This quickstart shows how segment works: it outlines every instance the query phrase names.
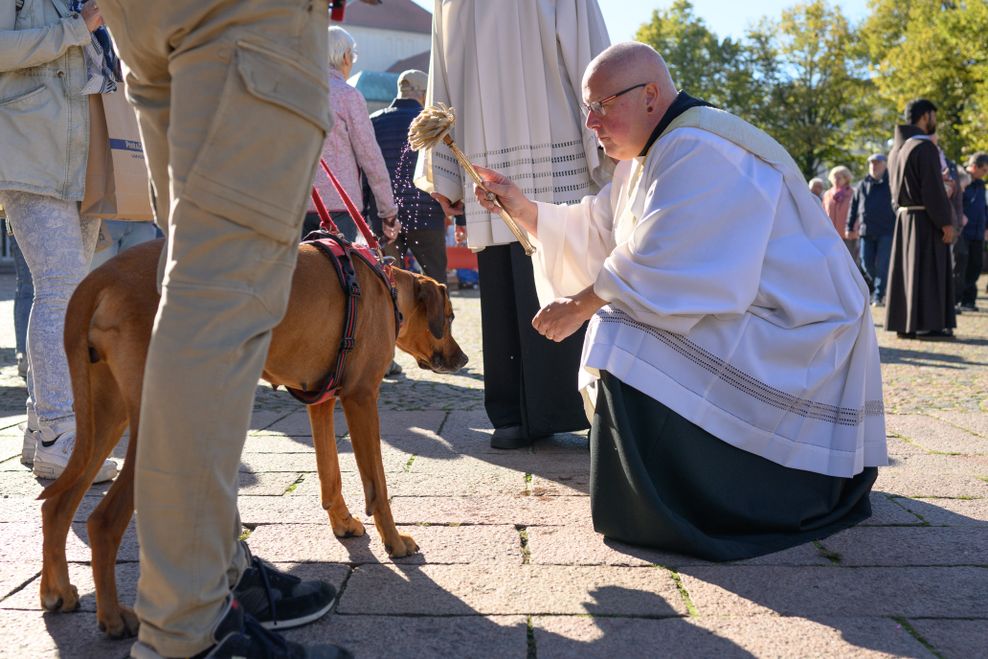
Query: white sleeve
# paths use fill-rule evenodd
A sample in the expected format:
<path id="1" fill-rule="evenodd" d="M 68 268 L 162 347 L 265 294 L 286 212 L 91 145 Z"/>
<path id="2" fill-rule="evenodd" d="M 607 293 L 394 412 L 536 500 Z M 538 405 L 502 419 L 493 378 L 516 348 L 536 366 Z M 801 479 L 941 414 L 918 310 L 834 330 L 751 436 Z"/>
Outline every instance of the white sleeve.
<path id="1" fill-rule="evenodd" d="M 536 249 L 533 259 L 537 275 L 536 281 L 540 302 L 543 306 L 556 297 L 573 295 L 593 284 L 605 259 L 614 247 L 613 230 L 612 197 L 618 189 L 609 184 L 595 196 L 587 196 L 579 204 L 561 205 L 538 202 L 538 235 L 532 239 Z"/>
<path id="2" fill-rule="evenodd" d="M 640 219 L 627 240 L 617 246 L 606 259 L 594 286 L 595 294 L 643 323 L 673 332 L 686 333 L 705 315 L 732 316 L 743 314 L 750 307 L 759 290 L 763 262 L 784 184 L 780 173 L 745 150 L 706 132 L 694 129 L 680 129 L 667 136 L 667 144 L 658 143 L 642 180 L 644 186 L 651 180 Z"/>

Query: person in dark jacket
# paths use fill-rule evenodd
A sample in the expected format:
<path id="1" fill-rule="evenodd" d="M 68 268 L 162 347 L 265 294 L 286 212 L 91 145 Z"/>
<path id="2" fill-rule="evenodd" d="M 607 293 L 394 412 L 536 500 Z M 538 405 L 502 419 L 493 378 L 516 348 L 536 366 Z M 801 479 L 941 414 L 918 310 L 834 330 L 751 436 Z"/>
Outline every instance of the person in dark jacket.
<path id="1" fill-rule="evenodd" d="M 956 326 L 950 248 L 954 237 L 953 212 L 944 183 L 946 163 L 941 161 L 939 149 L 930 139 L 936 130 L 936 106 L 928 100 L 918 99 L 909 103 L 905 113 L 908 124 L 896 126 L 894 145 L 889 157 L 890 184 L 893 204 L 897 214 L 890 265 L 885 328 L 903 338 L 945 339 L 954 337 L 952 329 Z"/>
<path id="2" fill-rule="evenodd" d="M 398 95 L 389 106 L 372 114 L 370 118 L 389 173 L 402 228 L 396 240 L 384 250 L 402 260 L 410 249 L 425 275 L 445 284 L 447 263 L 446 248 L 446 218 L 440 205 L 428 194 L 417 189 L 412 182 L 416 158 L 409 149 L 407 139 L 409 126 L 422 110 L 429 76 L 420 70 L 405 70 L 398 78 Z M 464 216 L 458 216 L 458 224 L 466 222 Z M 375 218 L 376 212 L 369 212 L 368 217 Z M 364 199 L 373 199 L 366 194 Z"/>
<path id="3" fill-rule="evenodd" d="M 966 170 L 971 177 L 971 182 L 963 193 L 964 215 L 968 218 L 961 234 L 960 242 L 965 244 L 967 258 L 963 264 L 959 259 L 956 264 L 955 275 L 958 303 L 961 309 L 967 311 L 979 311 L 976 305 L 977 289 L 977 280 L 981 272 L 985 238 L 988 221 L 988 201 L 986 201 L 986 188 L 985 177 L 988 173 L 988 153 L 980 152 L 972 155 L 967 162 Z"/>
<path id="4" fill-rule="evenodd" d="M 868 158 L 869 173 L 855 188 L 851 204 L 847 228 L 848 236 L 852 238 L 859 238 L 860 262 L 867 276 L 873 282 L 872 302 L 873 306 L 884 306 L 887 278 L 895 221 L 895 214 L 892 207 L 886 156 L 882 154 L 874 154 Z"/>

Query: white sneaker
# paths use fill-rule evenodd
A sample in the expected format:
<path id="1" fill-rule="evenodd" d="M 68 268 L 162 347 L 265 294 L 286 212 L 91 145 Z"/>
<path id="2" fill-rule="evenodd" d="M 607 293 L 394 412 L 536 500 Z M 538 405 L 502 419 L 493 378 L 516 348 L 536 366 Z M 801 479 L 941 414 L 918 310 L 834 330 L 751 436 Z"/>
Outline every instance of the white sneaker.
<path id="1" fill-rule="evenodd" d="M 44 431 L 38 431 L 36 435 L 37 441 L 33 462 L 33 474 L 39 478 L 53 480 L 61 476 L 71 456 L 75 441 L 75 431 L 71 430 L 59 434 L 52 445 L 46 447 L 42 442 Z M 92 482 L 98 483 L 110 480 L 118 474 L 118 468 L 116 462 L 112 460 L 106 460 Z"/>
<path id="2" fill-rule="evenodd" d="M 23 432 L 23 438 L 21 459 L 21 463 L 26 466 L 32 466 L 34 461 L 34 456 L 40 431 L 30 429 L 29 424 L 26 421 L 18 426 Z"/>

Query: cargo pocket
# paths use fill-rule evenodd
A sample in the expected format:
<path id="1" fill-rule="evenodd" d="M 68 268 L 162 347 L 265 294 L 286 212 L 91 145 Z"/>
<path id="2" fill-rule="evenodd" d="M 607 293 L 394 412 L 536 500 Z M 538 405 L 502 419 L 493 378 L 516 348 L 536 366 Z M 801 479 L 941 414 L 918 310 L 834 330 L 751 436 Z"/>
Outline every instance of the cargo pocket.
<path id="1" fill-rule="evenodd" d="M 270 238 L 288 244 L 296 242 L 316 163 L 330 125 L 328 83 L 283 54 L 253 42 L 239 41 L 237 46 L 218 109 L 185 184 L 183 195 L 198 206 L 237 224 L 249 227 Z"/>

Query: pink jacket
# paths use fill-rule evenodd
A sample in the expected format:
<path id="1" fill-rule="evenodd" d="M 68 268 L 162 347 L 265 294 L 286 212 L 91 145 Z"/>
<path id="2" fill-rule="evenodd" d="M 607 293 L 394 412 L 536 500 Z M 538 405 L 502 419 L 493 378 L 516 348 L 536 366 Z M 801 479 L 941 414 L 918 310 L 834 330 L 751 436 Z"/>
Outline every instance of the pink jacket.
<path id="1" fill-rule="evenodd" d="M 376 200 L 379 216 L 385 218 L 393 216 L 397 213 L 388 172 L 370 120 L 366 102 L 359 91 L 347 84 L 341 73 L 335 69 L 329 68 L 330 103 L 334 116 L 334 124 L 323 145 L 322 156 L 359 210 L 363 208 L 359 171 L 363 169 Z M 343 202 L 320 167 L 317 171 L 314 181 L 329 211 L 345 211 Z M 310 199 L 309 211 L 317 210 Z"/>
<path id="2" fill-rule="evenodd" d="M 825 192 L 822 200 L 824 209 L 831 220 L 840 237 L 844 239 L 846 230 L 851 201 L 853 196 L 853 189 L 849 186 L 841 188 L 832 187 Z"/>

